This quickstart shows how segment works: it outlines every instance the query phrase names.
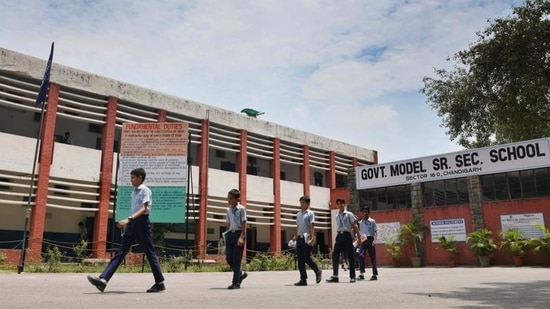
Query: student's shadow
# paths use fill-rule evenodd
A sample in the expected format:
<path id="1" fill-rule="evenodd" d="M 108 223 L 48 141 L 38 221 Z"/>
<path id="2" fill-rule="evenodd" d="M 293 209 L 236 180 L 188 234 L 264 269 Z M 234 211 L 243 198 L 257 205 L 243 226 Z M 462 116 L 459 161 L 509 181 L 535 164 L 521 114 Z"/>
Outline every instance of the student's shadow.
<path id="1" fill-rule="evenodd" d="M 114 295 L 123 294 L 143 294 L 148 293 L 145 291 L 141 292 L 135 291 L 107 291 L 103 292 L 88 292 L 83 294 L 106 294 L 106 295 L 110 294 Z"/>

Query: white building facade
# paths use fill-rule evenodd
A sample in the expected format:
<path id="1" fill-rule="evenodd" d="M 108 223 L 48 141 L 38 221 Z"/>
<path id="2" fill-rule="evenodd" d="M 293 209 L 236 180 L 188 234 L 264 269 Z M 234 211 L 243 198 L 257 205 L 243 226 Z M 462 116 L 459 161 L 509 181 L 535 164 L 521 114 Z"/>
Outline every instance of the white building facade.
<path id="1" fill-rule="evenodd" d="M 81 221 L 87 226 L 92 253 L 96 257 L 103 257 L 120 236 L 112 221 L 116 189 L 117 159 L 122 125 L 126 123 L 149 122 L 188 122 L 190 132 L 190 170 L 187 224 L 172 225 L 165 235 L 166 253 L 176 254 L 187 248 L 193 248 L 198 256 L 214 253 L 221 234 L 224 230 L 227 192 L 235 187 L 241 191 L 241 203 L 246 206 L 249 219 L 248 225 L 247 250 L 252 253 L 261 251 L 280 252 L 286 249 L 286 243 L 295 231 L 295 215 L 299 209 L 299 196 L 309 195 L 316 214 L 320 251 L 327 251 L 331 244 L 331 202 L 340 197 L 349 198 L 347 171 L 361 165 L 377 163 L 377 152 L 215 107 L 168 95 L 59 65 L 54 62 L 41 133 L 41 142 L 31 198 L 28 202 L 36 141 L 41 117 L 40 108 L 33 106 L 47 61 L 0 48 L 0 144 L 3 150 L 0 162 L 0 249 L 21 249 L 26 209 L 29 204 L 32 208 L 29 219 L 28 246 L 34 256 L 53 244 L 68 249 L 77 241 L 79 232 L 77 223 Z M 64 132 L 71 132 L 72 144 L 61 143 Z"/>

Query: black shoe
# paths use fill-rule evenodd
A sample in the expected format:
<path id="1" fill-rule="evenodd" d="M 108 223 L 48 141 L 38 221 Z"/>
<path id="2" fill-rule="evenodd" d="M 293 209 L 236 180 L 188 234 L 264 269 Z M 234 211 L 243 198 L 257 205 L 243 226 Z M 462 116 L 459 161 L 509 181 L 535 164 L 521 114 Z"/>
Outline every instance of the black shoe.
<path id="1" fill-rule="evenodd" d="M 364 275 L 360 274 L 362 275 L 359 275 L 357 279 L 358 281 L 365 280 L 365 279 Z"/>
<path id="2" fill-rule="evenodd" d="M 239 284 L 243 282 L 242 281 L 248 277 L 248 274 L 245 272 L 244 272 L 240 275 L 239 280 Z"/>
<path id="3" fill-rule="evenodd" d="M 154 293 L 166 290 L 164 283 L 155 283 L 151 288 L 147 290 L 147 293 Z"/>
<path id="4" fill-rule="evenodd" d="M 339 282 L 339 278 L 337 277 L 331 276 L 331 278 L 326 280 L 326 282 L 333 283 L 337 283 Z"/>
<path id="5" fill-rule="evenodd" d="M 233 284 L 229 286 L 228 285 L 228 289 L 232 290 L 233 289 L 240 289 L 240 284 Z"/>
<path id="6" fill-rule="evenodd" d="M 319 269 L 316 273 L 316 282 L 318 285 L 321 281 L 322 279 L 322 270 Z"/>
<path id="7" fill-rule="evenodd" d="M 98 277 L 96 277 L 88 275 L 87 278 L 90 283 L 96 287 L 99 291 L 103 292 L 105 288 L 107 283 L 105 280 Z"/>
<path id="8" fill-rule="evenodd" d="M 350 281 L 350 283 L 355 283 L 356 281 L 356 279 L 355 278 L 351 278 Z"/>
<path id="9" fill-rule="evenodd" d="M 377 280 L 377 276 L 375 275 L 373 275 L 370 279 L 370 281 L 376 281 Z"/>
<path id="10" fill-rule="evenodd" d="M 307 281 L 303 280 L 301 280 L 295 283 L 294 282 L 294 286 L 307 286 Z"/>

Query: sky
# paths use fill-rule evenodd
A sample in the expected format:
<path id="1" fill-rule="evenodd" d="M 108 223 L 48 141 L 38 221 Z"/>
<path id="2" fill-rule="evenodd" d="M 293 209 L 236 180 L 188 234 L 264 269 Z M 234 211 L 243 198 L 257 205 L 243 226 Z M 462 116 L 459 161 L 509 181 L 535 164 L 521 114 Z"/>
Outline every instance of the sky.
<path id="1" fill-rule="evenodd" d="M 458 51 L 468 49 L 477 39 L 476 33 L 489 26 L 489 21 L 510 15 L 513 7 L 523 5 L 521 0 L 202 0 L 115 0 L 4 0 L 0 12 L 0 47 L 47 60 L 51 42 L 55 42 L 54 62 L 99 75 L 238 113 L 244 108 L 251 108 L 266 113 L 258 117 L 264 120 L 377 151 L 379 164 L 463 150 L 446 133 L 441 120 L 420 91 L 423 77 L 435 77 L 434 69 L 452 69 L 454 62 L 447 60 Z"/>

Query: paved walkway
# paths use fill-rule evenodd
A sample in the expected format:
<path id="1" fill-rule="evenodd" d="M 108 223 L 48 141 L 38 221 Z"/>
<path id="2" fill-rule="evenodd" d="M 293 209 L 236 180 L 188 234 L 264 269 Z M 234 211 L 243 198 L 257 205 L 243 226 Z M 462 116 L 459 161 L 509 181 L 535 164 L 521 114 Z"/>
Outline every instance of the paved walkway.
<path id="1" fill-rule="evenodd" d="M 148 294 L 144 291 L 153 284 L 152 274 L 115 274 L 104 293 L 97 291 L 86 279 L 86 274 L 0 274 L 0 308 L 129 308 L 133 309 L 180 308 L 325 308 L 446 308 L 550 308 L 550 268 L 525 267 L 453 268 L 426 267 L 422 268 L 380 268 L 379 281 L 359 281 L 351 285 L 346 272 L 341 272 L 340 283 L 328 283 L 324 282 L 330 275 L 330 271 L 324 270 L 322 284 L 315 285 L 313 271 L 308 271 L 310 282 L 308 287 L 296 287 L 292 284 L 298 280 L 298 272 L 250 272 L 240 290 L 227 290 L 231 277 L 231 273 L 165 273 L 167 290 L 157 294 Z"/>

